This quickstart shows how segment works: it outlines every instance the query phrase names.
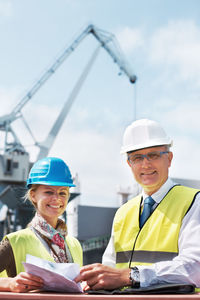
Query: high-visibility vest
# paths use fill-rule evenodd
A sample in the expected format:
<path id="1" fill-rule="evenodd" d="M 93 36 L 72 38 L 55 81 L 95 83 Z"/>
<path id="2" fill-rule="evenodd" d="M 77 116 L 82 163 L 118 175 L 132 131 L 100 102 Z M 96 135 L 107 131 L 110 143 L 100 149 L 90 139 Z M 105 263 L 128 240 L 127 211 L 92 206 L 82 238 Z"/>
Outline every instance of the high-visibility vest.
<path id="1" fill-rule="evenodd" d="M 11 233 L 6 236 L 8 238 L 12 248 L 14 256 L 16 266 L 16 270 L 17 274 L 24 271 L 24 267 L 22 263 L 26 261 L 26 253 L 49 261 L 55 262 L 53 258 L 42 243 L 34 233 L 31 229 L 27 228 L 16 232 Z M 83 262 L 83 257 L 82 248 L 78 240 L 76 238 L 66 235 L 66 242 L 69 248 L 72 257 L 74 262 L 82 266 Z M 4 277 L 6 273 L 3 271 L 0 275 L 0 277 Z"/>
<path id="2" fill-rule="evenodd" d="M 129 267 L 130 260 L 132 261 L 131 265 L 147 265 L 162 261 L 171 260 L 178 255 L 178 238 L 182 220 L 190 208 L 199 190 L 177 185 L 173 187 L 155 209 L 142 228 L 139 227 L 139 221 L 141 202 L 141 195 L 129 201 L 117 210 L 114 220 L 114 245 L 116 253 L 116 268 L 124 268 Z"/>

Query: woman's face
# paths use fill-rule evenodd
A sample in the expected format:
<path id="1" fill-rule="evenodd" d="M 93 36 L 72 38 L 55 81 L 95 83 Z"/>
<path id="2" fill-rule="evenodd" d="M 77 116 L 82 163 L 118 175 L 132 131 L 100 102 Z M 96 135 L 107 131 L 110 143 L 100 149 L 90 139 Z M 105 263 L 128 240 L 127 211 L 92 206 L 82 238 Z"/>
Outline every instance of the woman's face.
<path id="1" fill-rule="evenodd" d="M 55 228 L 57 223 L 58 217 L 63 214 L 66 208 L 68 202 L 69 196 L 69 187 L 61 186 L 55 186 L 39 185 L 36 190 L 32 190 L 31 193 L 31 199 L 35 206 L 37 211 L 49 224 Z"/>

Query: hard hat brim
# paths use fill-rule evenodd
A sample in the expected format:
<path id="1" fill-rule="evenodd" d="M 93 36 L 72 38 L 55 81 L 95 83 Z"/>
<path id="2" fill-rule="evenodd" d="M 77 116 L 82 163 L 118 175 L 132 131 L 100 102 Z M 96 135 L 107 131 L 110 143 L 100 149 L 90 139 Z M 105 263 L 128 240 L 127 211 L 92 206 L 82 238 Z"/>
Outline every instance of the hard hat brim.
<path id="1" fill-rule="evenodd" d="M 53 186 L 62 186 L 75 187 L 76 185 L 72 183 L 61 182 L 47 181 L 41 182 L 43 181 L 35 180 L 29 180 L 31 181 L 27 181 L 27 185 L 28 189 L 32 184 L 44 185 Z"/>
<path id="2" fill-rule="evenodd" d="M 124 154 L 130 152 L 139 150 L 147 148 L 155 147 L 160 146 L 167 146 L 171 147 L 173 143 L 174 142 L 170 139 L 163 139 L 163 143 L 161 140 L 157 141 L 153 141 L 146 143 L 139 144 L 134 146 L 133 145 L 127 146 L 122 147 L 120 153 L 120 154 Z"/>

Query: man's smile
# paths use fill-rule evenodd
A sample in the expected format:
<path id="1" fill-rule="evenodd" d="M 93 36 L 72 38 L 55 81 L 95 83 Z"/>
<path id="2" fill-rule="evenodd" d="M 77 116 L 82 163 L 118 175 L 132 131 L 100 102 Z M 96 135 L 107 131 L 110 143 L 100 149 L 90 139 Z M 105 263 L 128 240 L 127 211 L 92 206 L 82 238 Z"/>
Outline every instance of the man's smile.
<path id="1" fill-rule="evenodd" d="M 144 176 L 148 176 L 153 175 L 157 173 L 156 171 L 153 171 L 149 172 L 144 172 L 146 173 L 142 172 L 141 175 Z"/>

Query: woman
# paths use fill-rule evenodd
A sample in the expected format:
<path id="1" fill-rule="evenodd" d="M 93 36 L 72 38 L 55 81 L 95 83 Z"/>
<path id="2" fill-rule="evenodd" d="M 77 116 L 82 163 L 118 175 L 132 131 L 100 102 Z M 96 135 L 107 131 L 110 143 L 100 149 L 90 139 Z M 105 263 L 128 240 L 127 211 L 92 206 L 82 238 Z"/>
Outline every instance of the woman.
<path id="1" fill-rule="evenodd" d="M 67 230 L 65 222 L 59 218 L 65 211 L 70 194 L 69 187 L 75 186 L 72 180 L 70 170 L 63 160 L 53 157 L 49 157 L 40 160 L 34 164 L 29 174 L 27 185 L 28 189 L 25 198 L 30 200 L 36 209 L 36 214 L 26 229 L 24 229 L 8 234 L 0 244 L 0 291 L 23 292 L 39 289 L 43 287 L 43 281 L 41 278 L 25 272 L 22 262 L 26 262 L 26 254 L 30 254 L 50 261 L 61 263 L 74 262 L 82 266 L 82 249 L 78 240 L 67 235 Z"/>

